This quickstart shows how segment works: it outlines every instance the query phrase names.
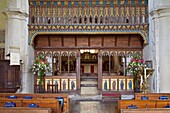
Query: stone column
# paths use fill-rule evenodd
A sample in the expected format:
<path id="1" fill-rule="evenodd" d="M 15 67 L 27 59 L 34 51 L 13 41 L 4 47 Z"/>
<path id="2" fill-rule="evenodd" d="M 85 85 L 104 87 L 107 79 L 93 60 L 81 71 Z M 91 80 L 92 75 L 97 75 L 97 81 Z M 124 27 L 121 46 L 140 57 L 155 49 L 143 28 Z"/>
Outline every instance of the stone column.
<path id="1" fill-rule="evenodd" d="M 150 10 L 151 17 L 150 24 L 151 25 L 150 30 L 150 40 L 152 40 L 150 43 L 154 49 L 151 49 L 150 52 L 152 52 L 154 56 L 153 57 L 154 65 L 155 73 L 154 71 L 155 77 L 153 81 L 152 86 L 156 85 L 155 88 L 156 88 L 155 91 L 157 92 L 164 93 L 169 92 L 170 88 L 169 86 L 170 78 L 169 74 L 170 60 L 170 48 L 169 50 L 170 37 L 169 39 L 170 33 L 169 31 L 170 27 L 169 25 L 170 21 L 170 4 L 169 0 L 156 0 Z"/>
<path id="2" fill-rule="evenodd" d="M 170 25 L 167 23 L 170 23 L 170 8 L 166 9 L 160 9 L 162 10 L 158 11 L 159 15 L 159 31 L 160 29 L 159 38 L 159 45 L 160 43 L 159 50 L 160 55 L 159 57 L 160 65 L 159 69 L 160 73 L 160 92 L 169 92 L 170 90 L 169 84 L 170 82 L 169 67 L 170 69 L 170 51 L 169 47 L 170 41 L 170 30 L 169 32 L 170 28 Z"/>
<path id="3" fill-rule="evenodd" d="M 9 0 L 8 7 L 4 12 L 4 14 L 6 14 L 7 19 L 7 23 L 5 32 L 5 54 L 11 53 L 12 52 L 16 52 L 20 53 L 20 59 L 22 60 L 21 65 L 21 92 L 24 93 L 29 93 L 33 92 L 33 76 L 30 72 L 29 74 L 29 66 L 33 55 L 30 55 L 29 52 L 33 52 L 33 48 L 28 45 L 28 26 L 27 28 L 28 20 L 28 7 L 29 9 L 28 1 L 26 0 Z"/>

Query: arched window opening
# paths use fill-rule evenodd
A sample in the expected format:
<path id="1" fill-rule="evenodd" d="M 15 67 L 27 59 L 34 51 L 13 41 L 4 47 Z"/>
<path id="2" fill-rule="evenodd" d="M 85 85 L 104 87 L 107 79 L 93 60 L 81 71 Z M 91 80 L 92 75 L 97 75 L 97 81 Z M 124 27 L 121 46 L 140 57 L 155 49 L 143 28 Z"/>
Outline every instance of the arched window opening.
<path id="1" fill-rule="evenodd" d="M 95 17 L 95 23 L 97 24 L 98 23 L 98 19 L 96 15 Z"/>
<path id="2" fill-rule="evenodd" d="M 92 16 L 90 16 L 90 23 L 92 23 Z"/>

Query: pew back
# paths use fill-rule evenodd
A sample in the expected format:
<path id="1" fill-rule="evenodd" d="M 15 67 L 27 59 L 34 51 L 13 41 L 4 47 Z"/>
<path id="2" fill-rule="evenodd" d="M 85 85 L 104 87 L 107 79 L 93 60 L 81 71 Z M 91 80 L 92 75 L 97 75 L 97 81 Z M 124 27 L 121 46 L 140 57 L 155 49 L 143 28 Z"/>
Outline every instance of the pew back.
<path id="1" fill-rule="evenodd" d="M 145 108 L 155 108 L 156 106 L 156 101 L 148 100 L 119 100 L 118 103 L 118 113 L 120 113 L 121 109 L 127 109 L 129 105 L 130 106 L 133 105 L 138 107 L 138 109 Z"/>
<path id="2" fill-rule="evenodd" d="M 165 108 L 165 106 L 169 106 L 170 108 L 170 100 L 157 100 L 156 103 L 156 108 Z"/>
<path id="3" fill-rule="evenodd" d="M 121 113 L 170 113 L 170 109 L 156 108 L 150 108 L 146 109 L 121 109 Z"/>
<path id="4" fill-rule="evenodd" d="M 170 100 L 170 93 L 135 93 L 135 100 L 141 100 L 142 95 L 143 96 L 147 96 L 148 98 L 148 100 L 158 100 L 160 96 L 165 96 L 169 97 Z"/>
<path id="5" fill-rule="evenodd" d="M 51 109 L 49 108 L 35 108 L 21 107 L 10 108 L 0 107 L 0 113 L 51 113 Z"/>
<path id="6" fill-rule="evenodd" d="M 36 104 L 41 108 L 51 108 L 52 112 L 53 113 L 61 113 L 61 109 L 56 109 L 59 108 L 60 108 L 59 103 L 59 101 L 58 100 L 50 99 L 32 99 L 28 100 L 24 99 L 23 102 L 23 107 L 28 107 L 30 103 L 31 105 L 32 103 Z"/>
<path id="7" fill-rule="evenodd" d="M 0 99 L 0 107 L 4 107 L 5 103 L 10 102 L 14 102 L 16 105 L 16 107 L 22 107 L 22 103 L 21 99 Z"/>
<path id="8" fill-rule="evenodd" d="M 17 99 L 23 99 L 25 95 L 26 96 L 31 96 L 33 100 L 34 99 L 54 99 L 57 100 L 54 98 L 59 97 L 63 97 L 64 99 L 63 113 L 64 112 L 68 112 L 69 113 L 70 111 L 70 100 L 68 94 L 41 94 L 37 93 L 29 94 L 23 94 L 9 93 L 0 93 L 0 100 L 2 98 L 6 98 L 7 100 L 8 96 L 17 96 Z"/>

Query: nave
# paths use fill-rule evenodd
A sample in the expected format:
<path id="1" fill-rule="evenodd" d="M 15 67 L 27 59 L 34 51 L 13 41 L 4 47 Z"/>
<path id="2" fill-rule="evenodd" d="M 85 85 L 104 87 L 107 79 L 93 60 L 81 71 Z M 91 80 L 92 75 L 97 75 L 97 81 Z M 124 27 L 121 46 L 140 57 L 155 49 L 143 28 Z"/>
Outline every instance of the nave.
<path id="1" fill-rule="evenodd" d="M 113 101 L 107 100 L 103 101 L 100 99 L 93 99 L 95 100 L 91 99 L 92 100 L 87 99 L 82 99 L 82 101 L 79 97 L 79 99 L 76 99 L 76 97 L 73 97 L 72 99 L 71 97 L 70 104 L 71 113 L 117 113 L 118 109 L 117 111 L 118 100 L 111 100 Z M 82 98 L 83 98 L 83 96 L 81 96 Z M 84 97 L 84 98 L 88 98 L 86 97 Z"/>

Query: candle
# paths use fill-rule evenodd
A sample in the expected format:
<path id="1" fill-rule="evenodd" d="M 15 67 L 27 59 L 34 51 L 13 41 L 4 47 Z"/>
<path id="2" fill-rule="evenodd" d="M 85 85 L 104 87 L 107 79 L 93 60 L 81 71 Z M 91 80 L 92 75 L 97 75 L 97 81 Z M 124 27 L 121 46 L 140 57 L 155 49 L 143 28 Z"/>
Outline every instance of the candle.
<path id="1" fill-rule="evenodd" d="M 144 79 L 146 80 L 146 68 L 144 68 Z M 145 81 L 145 82 L 146 82 L 147 81 Z"/>
<path id="2" fill-rule="evenodd" d="M 142 88 L 143 78 L 141 74 L 141 80 L 140 85 Z"/>

